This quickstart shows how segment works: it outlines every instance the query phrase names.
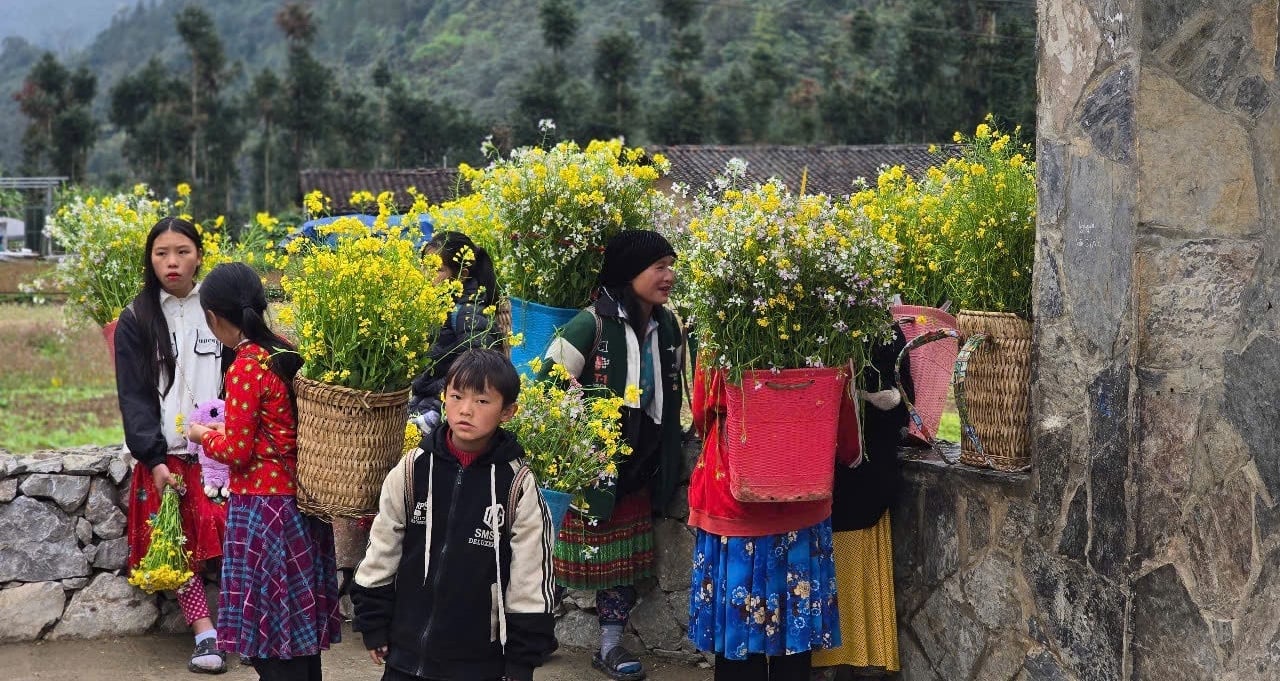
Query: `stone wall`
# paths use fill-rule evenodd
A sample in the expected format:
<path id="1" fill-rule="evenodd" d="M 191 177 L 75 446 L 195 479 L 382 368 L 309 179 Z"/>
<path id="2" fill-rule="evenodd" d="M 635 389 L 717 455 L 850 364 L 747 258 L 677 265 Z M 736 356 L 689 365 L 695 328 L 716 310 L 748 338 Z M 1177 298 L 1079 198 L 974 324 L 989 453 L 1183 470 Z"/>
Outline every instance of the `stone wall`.
<path id="1" fill-rule="evenodd" d="M 130 469 L 118 447 L 109 449 L 88 448 L 15 457 L 0 449 L 0 642 L 27 641 L 39 639 L 90 638 L 137 634 L 153 630 L 168 632 L 187 630 L 177 603 L 168 595 L 149 596 L 129 585 L 124 572 L 128 557 L 125 515 Z"/>
<path id="2" fill-rule="evenodd" d="M 1277 0 L 1039 0 L 1038 231 L 1032 395 L 1033 473 L 1023 481 L 911 463 L 911 487 L 895 529 L 906 679 L 1162 679 L 1273 679 L 1280 676 L 1280 354 L 1280 107 Z"/>

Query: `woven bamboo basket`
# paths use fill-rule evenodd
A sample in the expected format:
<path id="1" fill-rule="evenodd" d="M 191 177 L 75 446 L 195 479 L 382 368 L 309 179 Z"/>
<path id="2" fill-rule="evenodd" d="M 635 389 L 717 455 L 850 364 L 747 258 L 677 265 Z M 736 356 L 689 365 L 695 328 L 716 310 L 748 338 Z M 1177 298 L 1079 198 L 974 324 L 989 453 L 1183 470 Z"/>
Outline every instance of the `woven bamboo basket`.
<path id="1" fill-rule="evenodd" d="M 956 383 L 957 404 L 963 418 L 962 429 L 972 428 L 982 446 L 981 452 L 971 439 L 962 434 L 961 463 L 1007 471 L 1026 469 L 1030 463 L 1029 436 L 1029 392 L 1031 345 L 1031 323 L 1013 314 L 961 310 L 957 317 L 959 330 L 966 339 L 980 333 L 987 337 L 964 363 L 963 356 L 957 364 Z"/>
<path id="2" fill-rule="evenodd" d="M 502 339 L 500 349 L 509 360 L 511 356 L 511 349 L 507 339 L 511 334 L 512 330 L 512 311 L 510 298 L 506 296 L 502 296 L 498 299 L 497 306 L 495 325 Z"/>
<path id="3" fill-rule="evenodd" d="M 380 491 L 386 475 L 397 463 L 403 448 L 409 389 L 386 393 L 375 393 L 326 384 L 297 376 L 294 383 L 297 400 L 298 422 L 297 434 L 298 456 L 297 472 L 299 508 L 310 515 L 327 518 L 368 516 L 376 512 Z"/>

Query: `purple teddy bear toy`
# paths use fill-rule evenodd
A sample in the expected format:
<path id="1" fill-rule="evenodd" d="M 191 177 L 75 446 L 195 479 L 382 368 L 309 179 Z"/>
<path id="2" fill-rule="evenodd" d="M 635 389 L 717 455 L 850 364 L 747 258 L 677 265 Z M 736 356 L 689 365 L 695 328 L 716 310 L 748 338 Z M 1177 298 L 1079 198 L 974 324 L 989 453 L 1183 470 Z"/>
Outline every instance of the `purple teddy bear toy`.
<path id="1" fill-rule="evenodd" d="M 201 446 L 188 440 L 187 446 L 189 453 L 195 453 L 202 468 L 203 490 L 207 497 L 218 501 L 229 497 L 229 468 L 226 464 L 216 461 L 205 454 Z M 206 426 L 225 422 L 224 401 L 220 399 L 213 399 L 200 403 L 187 417 L 187 422 Z"/>

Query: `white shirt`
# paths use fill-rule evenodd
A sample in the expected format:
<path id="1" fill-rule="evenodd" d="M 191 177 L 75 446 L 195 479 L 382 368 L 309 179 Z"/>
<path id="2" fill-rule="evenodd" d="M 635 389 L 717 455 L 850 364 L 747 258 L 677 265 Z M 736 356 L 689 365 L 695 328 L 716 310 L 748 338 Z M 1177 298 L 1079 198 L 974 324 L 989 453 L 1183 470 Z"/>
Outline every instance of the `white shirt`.
<path id="1" fill-rule="evenodd" d="M 218 397 L 222 383 L 222 368 L 221 359 L 224 348 L 208 327 L 205 315 L 199 303 L 199 282 L 185 298 L 179 298 L 162 290 L 160 294 L 161 307 L 168 326 L 176 364 L 173 387 L 161 399 L 161 417 L 163 430 L 170 449 L 184 446 L 185 440 L 177 430 L 176 416 L 192 411 L 197 404 Z M 158 389 L 163 394 L 167 377 L 161 371 Z"/>

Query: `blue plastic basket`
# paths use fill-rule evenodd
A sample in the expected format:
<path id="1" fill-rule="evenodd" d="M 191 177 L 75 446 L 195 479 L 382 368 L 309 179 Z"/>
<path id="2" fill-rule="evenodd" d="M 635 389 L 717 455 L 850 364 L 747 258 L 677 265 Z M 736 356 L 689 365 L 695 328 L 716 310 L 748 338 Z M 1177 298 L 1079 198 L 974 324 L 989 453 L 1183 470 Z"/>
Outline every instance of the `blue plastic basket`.
<path id="1" fill-rule="evenodd" d="M 570 506 L 572 495 L 560 491 L 543 488 L 539 488 L 540 493 L 547 504 L 556 535 L 562 526 L 563 520 Z"/>
<path id="2" fill-rule="evenodd" d="M 511 349 L 511 361 L 522 375 L 533 376 L 529 362 L 536 358 L 542 358 L 558 330 L 579 313 L 579 309 L 567 308 L 555 308 L 511 297 L 511 321 L 513 334 L 523 334 L 523 343 Z"/>

